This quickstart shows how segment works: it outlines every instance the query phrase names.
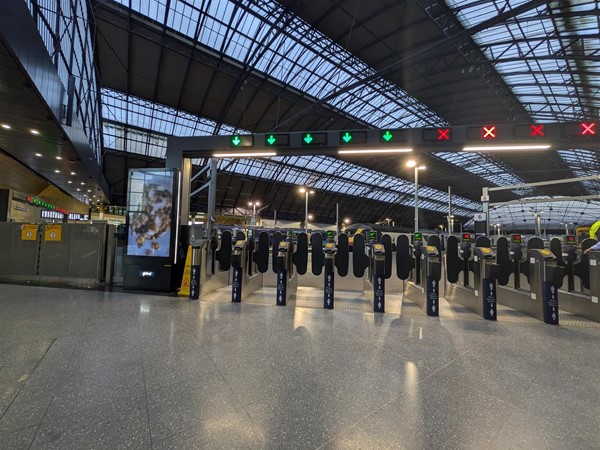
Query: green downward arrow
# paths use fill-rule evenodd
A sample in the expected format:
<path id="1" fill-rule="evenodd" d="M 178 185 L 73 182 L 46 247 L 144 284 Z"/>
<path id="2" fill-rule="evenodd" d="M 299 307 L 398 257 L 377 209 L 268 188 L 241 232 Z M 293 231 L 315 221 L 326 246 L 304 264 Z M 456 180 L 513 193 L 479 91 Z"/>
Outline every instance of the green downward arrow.
<path id="1" fill-rule="evenodd" d="M 343 137 L 342 135 L 342 139 L 343 139 L 345 143 L 349 143 L 352 138 L 352 137 L 347 131 Z"/>
<path id="2" fill-rule="evenodd" d="M 267 140 L 267 141 L 269 144 L 270 145 L 274 145 L 276 141 L 276 138 L 272 135 L 270 135 Z"/>
<path id="3" fill-rule="evenodd" d="M 240 142 L 241 144 L 241 138 L 240 140 L 239 136 L 234 136 L 231 141 L 234 146 L 239 146 Z"/>
<path id="4" fill-rule="evenodd" d="M 313 140 L 313 136 L 312 138 L 311 134 L 307 134 L 304 138 L 304 140 L 306 144 L 310 144 Z"/>
<path id="5" fill-rule="evenodd" d="M 393 138 L 393 136 L 388 129 L 384 135 L 382 136 L 385 141 L 388 142 Z"/>

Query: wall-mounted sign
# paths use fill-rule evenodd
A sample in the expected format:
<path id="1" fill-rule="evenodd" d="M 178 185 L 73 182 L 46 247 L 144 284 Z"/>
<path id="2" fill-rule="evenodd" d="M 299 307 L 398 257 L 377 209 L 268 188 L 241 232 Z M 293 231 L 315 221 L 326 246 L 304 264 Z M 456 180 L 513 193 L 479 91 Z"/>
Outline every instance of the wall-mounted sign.
<path id="1" fill-rule="evenodd" d="M 41 210 L 41 218 L 50 219 L 63 220 L 65 215 L 61 212 L 49 210 Z"/>
<path id="2" fill-rule="evenodd" d="M 38 226 L 34 224 L 23 224 L 21 227 L 21 240 L 26 241 L 35 241 L 37 238 L 37 230 Z"/>
<path id="3" fill-rule="evenodd" d="M 89 220 L 89 216 L 88 214 L 70 213 L 69 212 L 68 218 L 69 220 L 76 221 L 87 221 Z"/>
<path id="4" fill-rule="evenodd" d="M 50 224 L 45 226 L 45 241 L 50 241 L 57 242 L 61 241 L 61 239 L 62 225 L 54 224 Z"/>

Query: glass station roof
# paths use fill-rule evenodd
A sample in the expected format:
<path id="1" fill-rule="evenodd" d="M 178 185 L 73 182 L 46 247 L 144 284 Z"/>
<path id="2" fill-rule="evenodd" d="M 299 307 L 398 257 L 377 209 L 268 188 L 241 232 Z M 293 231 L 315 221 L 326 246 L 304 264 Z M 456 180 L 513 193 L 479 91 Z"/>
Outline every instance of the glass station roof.
<path id="1" fill-rule="evenodd" d="M 266 180 L 272 180 L 289 184 L 302 185 L 321 190 L 360 197 L 390 203 L 396 203 L 412 207 L 414 206 L 414 184 L 388 175 L 328 156 L 288 156 L 265 159 L 245 159 L 225 160 L 220 162 L 220 166 L 234 172 Z M 440 212 L 447 212 L 447 193 L 428 187 L 419 187 L 419 207 Z M 480 204 L 457 196 L 453 198 L 453 209 L 456 215 L 469 216 L 480 209 Z"/>
<path id="2" fill-rule="evenodd" d="M 500 162 L 493 159 L 474 152 L 437 152 L 433 154 L 439 158 L 464 169 L 475 175 L 480 177 L 487 181 L 491 184 L 500 186 L 503 185 L 524 184 L 526 181 L 512 173 L 508 167 Z M 517 192 L 522 195 L 532 191 L 523 189 Z"/>
<path id="3" fill-rule="evenodd" d="M 215 51 L 317 99 L 323 99 L 333 92 L 377 72 L 376 71 L 299 18 L 288 11 L 276 1 L 255 1 L 214 0 L 210 1 L 190 0 L 115 0 L 127 7 L 180 33 Z M 373 82 L 338 96 L 327 103 L 365 122 L 381 128 L 419 127 L 427 125 L 444 124 L 444 120 L 394 84 L 381 78 Z"/>
<path id="4" fill-rule="evenodd" d="M 395 85 L 381 78 L 335 97 L 328 96 L 376 71 L 273 0 L 211 0 L 114 0 L 119 3 L 198 42 L 202 46 L 290 88 L 336 108 L 368 126 L 383 128 L 446 125 L 446 121 Z M 580 0 L 566 3 L 549 2 L 473 35 L 473 39 L 536 121 L 565 121 L 597 116 L 600 99 L 600 35 L 599 0 Z M 102 92 L 105 146 L 164 158 L 167 135 L 183 136 L 233 133 L 232 127 L 104 88 Z M 286 158 L 224 164 L 243 173 L 271 173 L 274 162 L 281 164 L 281 174 L 290 173 L 290 180 L 308 176 L 310 171 L 321 186 L 303 183 L 337 192 L 354 192 L 386 201 L 397 201 L 407 193 L 400 179 L 387 180 L 383 174 L 354 165 L 352 170 L 342 161 L 327 157 L 303 160 Z M 526 182 L 498 158 L 482 154 L 437 152 L 434 156 L 494 185 L 521 184 Z M 447 4 L 466 29 L 527 3 L 523 0 L 512 1 L 446 0 Z M 557 152 L 577 176 L 600 171 L 597 153 L 583 150 Z M 351 178 L 335 176 L 326 172 L 325 167 L 348 172 Z M 591 181 L 584 184 L 590 193 L 598 192 L 598 181 Z M 423 195 L 435 203 L 437 192 L 424 190 Z M 479 209 L 475 203 L 465 200 L 464 208 Z M 517 195 L 528 195 L 532 190 L 518 190 Z M 411 199 L 407 196 L 403 204 L 410 205 Z M 360 188 L 349 183 L 366 184 Z"/>
<path id="5" fill-rule="evenodd" d="M 375 72 L 375 70 L 296 16 L 290 13 L 276 1 L 249 1 L 241 3 L 233 0 L 215 0 L 208 2 L 176 0 L 172 1 L 160 0 L 143 1 L 139 0 L 116 0 L 118 2 L 151 19 L 161 23 L 238 62 L 246 65 L 317 99 L 324 99 L 330 94 Z M 447 124 L 443 119 L 395 85 L 380 77 L 373 82 L 334 98 L 327 103 L 362 121 L 368 126 L 384 128 L 433 126 Z M 468 160 L 444 153 L 434 155 L 468 172 L 475 165 L 479 170 L 476 175 L 493 184 L 519 183 L 524 182 L 505 165 L 501 167 L 498 162 L 484 155 L 469 156 Z"/>
<path id="6" fill-rule="evenodd" d="M 577 226 L 588 226 L 600 219 L 600 201 L 586 200 L 574 200 L 548 203 L 541 197 L 539 202 L 503 205 L 490 209 L 490 224 L 502 223 L 502 230 L 527 231 L 533 233 L 535 229 L 535 215 L 539 214 L 541 218 L 542 229 L 564 230 L 566 223 L 572 232 Z"/>
<path id="7" fill-rule="evenodd" d="M 514 18 L 475 34 L 473 38 L 536 121 L 566 121 L 597 116 L 597 110 L 600 106 L 600 98 L 598 94 L 600 87 L 600 17 L 598 0 L 579 0 L 567 2 L 547 2 Z M 497 0 L 484 2 L 477 0 L 445 0 L 465 27 L 470 28 L 500 14 L 527 3 L 527 0 Z"/>

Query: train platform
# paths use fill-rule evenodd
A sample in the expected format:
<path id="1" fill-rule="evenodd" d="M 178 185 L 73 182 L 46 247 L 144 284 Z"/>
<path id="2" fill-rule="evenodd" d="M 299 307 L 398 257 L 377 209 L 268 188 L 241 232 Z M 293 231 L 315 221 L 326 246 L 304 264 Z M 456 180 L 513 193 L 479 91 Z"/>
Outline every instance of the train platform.
<path id="1" fill-rule="evenodd" d="M 254 302 L 235 304 L 218 299 L 196 301 L 166 296 L 26 286 L 3 285 L 0 294 L 0 449 L 156 448 L 491 448 L 596 448 L 600 439 L 599 328 L 587 322 L 562 320 L 558 327 L 505 314 L 506 320 L 485 321 L 472 314 L 440 303 L 440 318 L 427 317 L 408 302 L 399 314 L 363 312 L 359 306 L 331 311 L 310 307 L 311 291 L 283 308 Z M 360 305 L 360 299 L 349 296 L 339 304 Z"/>

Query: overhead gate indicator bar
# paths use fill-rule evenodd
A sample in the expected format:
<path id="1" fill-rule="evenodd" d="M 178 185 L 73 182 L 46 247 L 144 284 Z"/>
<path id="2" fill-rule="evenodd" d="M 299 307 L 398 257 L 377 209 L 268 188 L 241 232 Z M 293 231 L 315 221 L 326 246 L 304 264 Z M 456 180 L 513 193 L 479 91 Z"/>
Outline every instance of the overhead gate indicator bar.
<path id="1" fill-rule="evenodd" d="M 396 150 L 423 153 L 440 151 L 449 152 L 472 151 L 503 151 L 516 150 L 520 151 L 554 149 L 597 149 L 600 144 L 600 130 L 598 122 L 586 120 L 581 122 L 533 124 L 500 124 L 488 123 L 480 125 L 449 127 L 436 127 L 405 129 L 329 130 L 317 130 L 283 133 L 260 133 L 245 135 L 187 137 L 168 137 L 167 160 L 172 154 L 174 158 L 221 157 L 249 157 L 321 154 L 326 155 L 348 154 L 353 155 L 368 155 L 370 151 L 386 153 L 392 153 Z"/>
<path id="2" fill-rule="evenodd" d="M 358 160 L 362 157 L 372 155 L 398 156 L 394 153 L 410 152 L 416 153 L 476 151 L 481 152 L 508 151 L 513 150 L 522 151 L 584 149 L 597 150 L 600 146 L 600 128 L 597 121 L 584 120 L 580 122 L 532 124 L 500 124 L 488 123 L 479 125 L 450 127 L 434 127 L 407 129 L 329 130 L 314 130 L 284 133 L 284 132 L 236 135 L 188 137 L 169 137 L 167 141 L 166 168 L 182 170 L 182 193 L 181 220 L 188 221 L 191 172 L 191 158 L 246 158 L 297 155 L 333 155 Z M 216 159 L 211 159 L 211 182 L 209 189 L 209 199 L 216 199 Z M 209 218 L 214 211 L 209 200 Z"/>

